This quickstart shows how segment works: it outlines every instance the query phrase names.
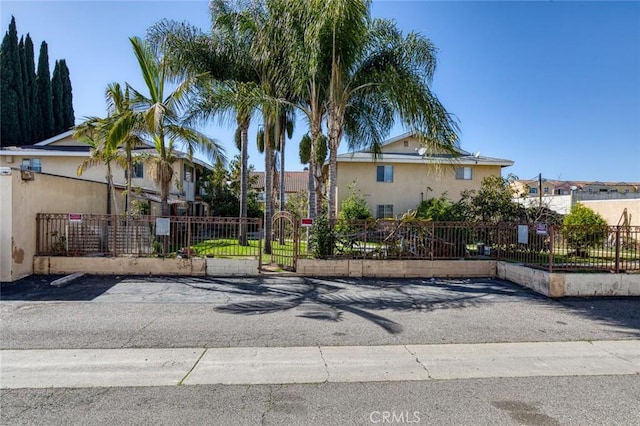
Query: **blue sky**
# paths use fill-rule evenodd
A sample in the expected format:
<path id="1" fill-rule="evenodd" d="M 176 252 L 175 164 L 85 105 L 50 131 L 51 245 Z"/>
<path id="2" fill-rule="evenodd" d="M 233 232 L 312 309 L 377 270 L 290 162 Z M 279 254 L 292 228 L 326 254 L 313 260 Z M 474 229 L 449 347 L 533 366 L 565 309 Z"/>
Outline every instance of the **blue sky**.
<path id="1" fill-rule="evenodd" d="M 515 161 L 515 165 L 503 171 L 527 180 L 540 174 L 549 179 L 617 181 L 640 181 L 640 2 L 482 2 L 374 1 L 372 11 L 374 16 L 394 19 L 404 31 L 417 31 L 430 38 L 439 49 L 439 65 L 432 88 L 448 110 L 459 119 L 462 149 Z M 6 31 L 12 14 L 16 17 L 19 35 L 30 33 L 37 52 L 42 39 L 48 43 L 51 70 L 56 59 L 65 59 L 71 73 L 76 121 L 91 115 L 105 116 L 104 89 L 109 82 L 129 82 L 135 87 L 143 87 L 128 39 L 131 35 L 144 37 L 146 29 L 161 18 L 185 20 L 206 30 L 209 24 L 206 1 L 4 1 L 0 3 L 2 31 Z M 236 153 L 232 141 L 233 127 L 214 125 L 206 130 L 222 143 L 230 156 Z M 295 145 L 306 129 L 301 121 L 286 156 L 288 170 L 301 170 Z M 263 171 L 263 157 L 252 149 L 249 161 Z M 389 137 L 403 133 L 402 127 L 396 127 Z"/>

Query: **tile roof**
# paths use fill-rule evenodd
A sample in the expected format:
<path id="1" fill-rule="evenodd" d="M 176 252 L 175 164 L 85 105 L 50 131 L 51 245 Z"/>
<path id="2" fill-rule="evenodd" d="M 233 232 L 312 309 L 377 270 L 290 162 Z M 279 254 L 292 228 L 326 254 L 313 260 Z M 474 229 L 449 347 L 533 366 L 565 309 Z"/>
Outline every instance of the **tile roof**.
<path id="1" fill-rule="evenodd" d="M 308 171 L 296 171 L 294 172 L 285 172 L 285 193 L 296 193 L 307 189 L 308 179 Z M 257 176 L 257 182 L 252 188 L 261 191 L 264 189 L 265 172 L 251 172 L 250 176 Z M 277 176 L 276 179 L 280 179 Z"/>

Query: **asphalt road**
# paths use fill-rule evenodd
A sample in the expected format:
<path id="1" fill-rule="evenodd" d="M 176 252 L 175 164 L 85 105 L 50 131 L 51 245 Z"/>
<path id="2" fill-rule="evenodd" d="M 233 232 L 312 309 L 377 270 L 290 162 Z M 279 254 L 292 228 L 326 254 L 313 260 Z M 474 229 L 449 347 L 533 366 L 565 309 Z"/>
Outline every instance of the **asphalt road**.
<path id="1" fill-rule="evenodd" d="M 596 298 L 551 300 L 505 281 L 487 279 L 459 280 L 366 280 L 277 277 L 225 279 L 182 277 L 82 277 L 63 289 L 48 285 L 55 277 L 35 277 L 0 288 L 0 349 L 147 348 L 190 348 L 323 346 L 619 340 L 640 339 L 640 298 Z M 271 385 L 185 385 L 181 386 L 35 389 L 3 389 L 0 395 L 0 424 L 87 424 L 229 425 L 240 424 L 295 425 L 362 425 L 385 424 L 490 425 L 501 424 L 537 425 L 640 424 L 640 377 L 636 375 L 608 376 L 532 377 L 449 380 Z"/>
<path id="2" fill-rule="evenodd" d="M 514 342 L 636 339 L 640 337 L 640 298 L 596 298 L 551 300 L 508 282 L 489 279 L 433 280 L 399 279 L 319 279 L 292 277 L 239 278 L 149 277 L 111 277 L 85 276 L 62 289 L 48 285 L 55 277 L 34 277 L 2 288 L 0 308 L 1 332 L 0 349 L 76 348 L 203 347 L 340 346 L 402 344 Z"/>
<path id="3" fill-rule="evenodd" d="M 593 377 L 552 377 L 414 382 L 332 383 L 305 385 L 190 386 L 145 388 L 33 389 L 4 390 L 0 395 L 1 423 L 9 425 L 54 424 L 110 425 L 119 424 L 174 425 L 368 425 L 396 423 L 430 425 L 637 425 L 640 418 L 640 379 L 636 376 L 597 376 Z"/>

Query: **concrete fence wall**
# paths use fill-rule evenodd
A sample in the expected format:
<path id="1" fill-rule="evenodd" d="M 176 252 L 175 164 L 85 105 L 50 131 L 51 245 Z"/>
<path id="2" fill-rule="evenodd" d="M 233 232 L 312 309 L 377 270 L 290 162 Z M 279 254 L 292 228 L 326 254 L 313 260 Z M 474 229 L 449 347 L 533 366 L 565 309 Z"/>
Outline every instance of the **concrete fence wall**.
<path id="1" fill-rule="evenodd" d="M 389 278 L 444 278 L 448 277 L 465 278 L 480 277 L 505 279 L 551 298 L 574 296 L 578 297 L 593 296 L 640 296 L 640 274 L 592 273 L 553 273 L 516 264 L 492 260 L 451 260 L 433 261 L 411 260 L 382 261 L 377 260 L 333 260 L 299 259 L 297 275 L 319 277 Z M 260 275 L 258 259 L 148 258 L 129 258 L 61 257 L 35 256 L 33 267 L 35 274 L 67 274 L 77 272 L 92 274 L 117 275 L 156 275 L 215 276 L 219 277 Z"/>
<path id="2" fill-rule="evenodd" d="M 546 296 L 554 298 L 559 297 L 618 296 L 640 296 L 640 274 L 610 273 L 553 273 L 524 266 L 505 262 L 497 262 L 497 277 L 531 289 Z"/>
<path id="3" fill-rule="evenodd" d="M 300 275 L 309 276 L 337 276 L 360 277 L 395 277 L 399 278 L 422 277 L 491 277 L 496 275 L 496 261 L 468 261 L 446 260 L 433 261 L 421 260 L 361 260 L 339 259 L 334 260 L 298 259 L 297 271 Z"/>

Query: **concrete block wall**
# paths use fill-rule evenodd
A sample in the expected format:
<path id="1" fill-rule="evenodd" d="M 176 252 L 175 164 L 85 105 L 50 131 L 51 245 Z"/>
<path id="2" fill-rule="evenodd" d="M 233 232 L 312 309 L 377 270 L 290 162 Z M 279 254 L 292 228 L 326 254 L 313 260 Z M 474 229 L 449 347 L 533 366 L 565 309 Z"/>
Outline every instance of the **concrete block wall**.
<path id="1" fill-rule="evenodd" d="M 640 296 L 640 274 L 622 274 L 618 273 L 604 274 L 594 274 L 576 273 L 574 274 L 562 274 L 564 283 L 565 295 L 568 296 Z"/>
<path id="2" fill-rule="evenodd" d="M 228 259 L 206 258 L 206 275 L 211 276 L 250 276 L 259 275 L 259 259 Z"/>
<path id="3" fill-rule="evenodd" d="M 72 257 L 34 256 L 33 270 L 35 274 L 66 274 L 80 272 L 88 274 L 121 275 L 181 275 L 204 276 L 206 272 L 206 264 L 205 259 L 195 258 L 186 259 L 176 258 L 141 258 L 133 257 L 129 258 L 123 257 L 108 258 L 90 257 Z"/>
<path id="4" fill-rule="evenodd" d="M 304 276 L 331 276 L 404 278 L 419 277 L 492 277 L 496 275 L 496 262 L 491 260 L 485 261 L 459 261 L 453 260 L 449 261 L 401 260 L 360 260 L 338 259 L 323 260 L 311 259 L 298 259 L 297 273 Z"/>
<path id="5" fill-rule="evenodd" d="M 640 274 L 610 273 L 550 273 L 546 271 L 531 268 L 521 265 L 502 262 L 498 262 L 497 269 L 497 277 L 523 286 L 549 297 L 576 297 L 599 296 L 640 296 Z"/>

